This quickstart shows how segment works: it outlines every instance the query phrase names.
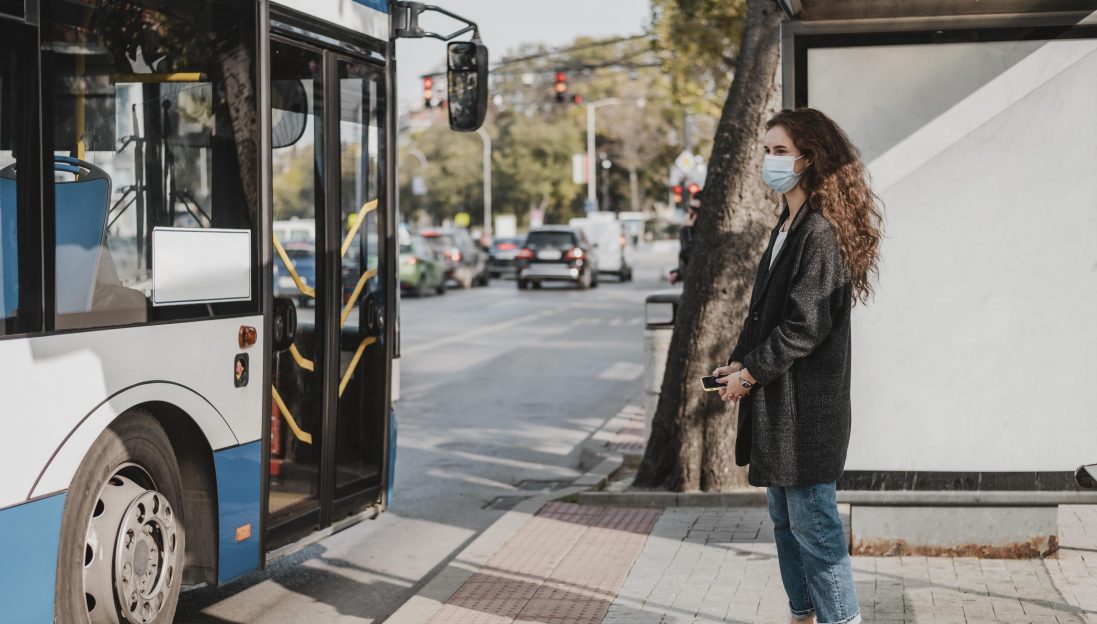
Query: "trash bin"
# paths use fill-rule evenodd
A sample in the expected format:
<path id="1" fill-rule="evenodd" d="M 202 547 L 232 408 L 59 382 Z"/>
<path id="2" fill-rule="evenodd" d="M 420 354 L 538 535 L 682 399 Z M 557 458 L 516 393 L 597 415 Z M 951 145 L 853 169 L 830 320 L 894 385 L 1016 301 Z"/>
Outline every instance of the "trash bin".
<path id="1" fill-rule="evenodd" d="M 652 292 L 645 299 L 645 360 L 644 375 L 645 397 L 645 440 L 650 436 L 651 424 L 659 398 L 672 334 L 677 315 L 677 311 L 682 290 L 674 289 Z"/>

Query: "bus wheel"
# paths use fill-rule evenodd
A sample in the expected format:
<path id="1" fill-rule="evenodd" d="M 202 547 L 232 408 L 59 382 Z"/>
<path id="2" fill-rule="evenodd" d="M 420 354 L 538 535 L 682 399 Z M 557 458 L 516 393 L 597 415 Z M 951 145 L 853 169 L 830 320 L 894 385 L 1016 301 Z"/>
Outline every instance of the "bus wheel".
<path id="1" fill-rule="evenodd" d="M 147 412 L 136 410 L 126 413 L 94 442 L 67 492 L 58 559 L 55 612 L 57 622 L 88 622 L 92 624 L 147 624 L 171 622 L 177 606 L 182 578 L 185 550 L 181 480 L 172 447 L 161 425 Z"/>

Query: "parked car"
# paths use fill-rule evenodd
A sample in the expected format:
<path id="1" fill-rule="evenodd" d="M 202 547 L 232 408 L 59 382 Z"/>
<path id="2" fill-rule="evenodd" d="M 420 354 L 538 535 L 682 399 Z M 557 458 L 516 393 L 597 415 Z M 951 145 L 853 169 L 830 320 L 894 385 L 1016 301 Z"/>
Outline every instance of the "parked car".
<path id="1" fill-rule="evenodd" d="M 418 232 L 436 250 L 443 256 L 446 267 L 446 278 L 456 282 L 465 289 L 475 285 L 487 286 L 490 276 L 488 270 L 487 255 L 463 227 L 452 229 L 429 229 Z"/>
<path id="2" fill-rule="evenodd" d="M 498 278 L 504 276 L 514 276 L 516 271 L 515 266 L 515 259 L 523 243 L 523 239 L 519 238 L 504 237 L 495 239 L 491 246 L 489 254 L 489 270 L 492 278 Z"/>
<path id="3" fill-rule="evenodd" d="M 440 254 L 429 245 L 421 236 L 411 235 L 408 241 L 401 243 L 399 252 L 400 266 L 400 281 L 402 290 L 409 292 L 412 296 L 421 297 L 430 292 L 434 292 L 440 295 L 446 292 L 446 270 L 445 263 Z"/>
<path id="4" fill-rule="evenodd" d="M 630 256 L 631 246 L 623 223 L 618 219 L 616 214 L 611 212 L 593 212 L 588 217 L 570 219 L 569 224 L 582 230 L 587 239 L 591 241 L 598 256 L 598 273 L 615 275 L 620 282 L 631 281 L 632 275 Z"/>
<path id="5" fill-rule="evenodd" d="M 302 243 L 285 244 L 286 253 L 297 274 L 305 285 L 312 288 L 316 288 L 316 253 L 313 245 Z M 299 307 L 307 307 L 314 303 L 312 299 L 301 292 L 292 276 L 280 258 L 276 258 L 274 265 L 274 295 L 288 297 L 294 300 Z"/>
<path id="6" fill-rule="evenodd" d="M 538 289 L 543 281 L 570 281 L 582 289 L 598 286 L 598 265 L 595 251 L 580 229 L 568 226 L 547 226 L 531 230 L 516 258 L 517 282 L 519 289 L 526 289 L 531 285 Z"/>

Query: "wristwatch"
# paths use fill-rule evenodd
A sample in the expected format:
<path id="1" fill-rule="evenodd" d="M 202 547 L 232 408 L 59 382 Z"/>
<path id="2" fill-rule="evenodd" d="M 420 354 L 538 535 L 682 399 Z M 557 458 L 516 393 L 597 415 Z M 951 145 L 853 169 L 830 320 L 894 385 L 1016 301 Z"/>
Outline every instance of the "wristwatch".
<path id="1" fill-rule="evenodd" d="M 742 373 L 739 372 L 738 377 L 740 385 L 744 388 L 748 389 L 752 388 L 753 384 L 742 377 Z"/>

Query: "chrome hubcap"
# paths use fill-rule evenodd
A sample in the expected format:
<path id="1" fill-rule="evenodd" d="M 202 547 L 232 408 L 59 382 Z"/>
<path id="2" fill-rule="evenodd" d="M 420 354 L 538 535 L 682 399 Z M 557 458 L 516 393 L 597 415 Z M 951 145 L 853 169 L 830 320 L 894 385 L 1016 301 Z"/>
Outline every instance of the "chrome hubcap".
<path id="1" fill-rule="evenodd" d="M 85 551 L 84 586 L 90 624 L 148 624 L 155 622 L 175 584 L 181 554 L 177 550 L 177 527 L 173 510 L 165 497 L 154 489 L 147 489 L 122 473 L 122 469 L 108 480 L 100 493 L 88 525 Z M 132 474 L 134 466 L 127 469 Z"/>

